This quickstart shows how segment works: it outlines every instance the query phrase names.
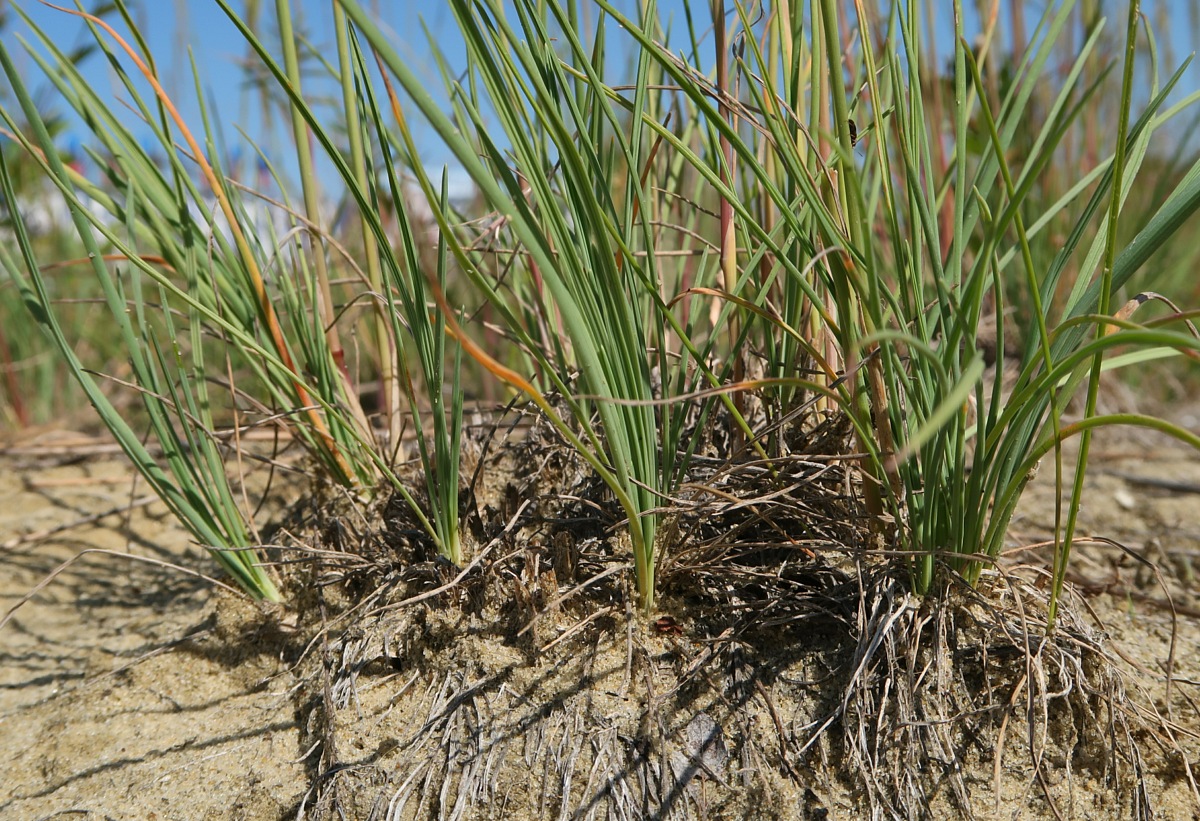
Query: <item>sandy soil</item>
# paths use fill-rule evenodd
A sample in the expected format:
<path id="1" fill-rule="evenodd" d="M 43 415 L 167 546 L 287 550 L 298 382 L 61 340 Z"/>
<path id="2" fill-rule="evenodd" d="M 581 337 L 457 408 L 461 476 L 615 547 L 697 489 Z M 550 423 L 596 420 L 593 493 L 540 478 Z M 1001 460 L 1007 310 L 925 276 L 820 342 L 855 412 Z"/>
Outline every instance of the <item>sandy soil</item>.
<path id="1" fill-rule="evenodd" d="M 168 819 L 203 818 L 274 819 L 293 816 L 307 785 L 289 673 L 271 617 L 236 596 L 219 592 L 207 580 L 129 558 L 141 555 L 208 573 L 211 562 L 194 547 L 157 501 L 86 524 L 75 524 L 97 514 L 123 508 L 146 492 L 134 483 L 127 463 L 111 457 L 71 459 L 8 456 L 0 470 L 0 563 L 0 606 L 5 612 L 64 562 L 80 556 L 13 616 L 0 635 L 0 812 L 0 818 Z M 63 526 L 67 529 L 47 538 L 27 538 Z M 113 553 L 83 554 L 97 548 Z"/>
<path id="2" fill-rule="evenodd" d="M 322 606 L 345 612 L 354 602 L 305 598 L 299 615 L 256 607 L 196 576 L 130 558 L 149 557 L 203 573 L 213 567 L 154 501 L 92 521 L 144 494 L 119 458 L 48 456 L 29 449 L 47 438 L 3 455 L 0 466 L 0 613 L 17 604 L 63 562 L 80 556 L 18 610 L 0 635 L 0 818 L 284 819 L 297 817 L 402 818 L 636 818 L 640 791 L 673 783 L 681 797 L 662 814 L 672 817 L 863 818 L 868 797 L 840 772 L 854 765 L 837 739 L 799 749 L 829 700 L 822 682 L 844 674 L 828 668 L 846 649 L 808 622 L 747 635 L 724 649 L 680 600 L 663 602 L 681 625 L 634 636 L 614 586 L 609 609 L 582 626 L 567 606 L 517 639 L 515 629 L 566 587 L 548 568 L 523 571 L 528 600 L 492 607 L 424 607 L 391 610 L 358 627 L 317 635 L 305 613 Z M 1081 544 L 1074 567 L 1080 628 L 1106 647 L 1117 669 L 1123 700 L 1111 725 L 1136 743 L 1124 760 L 1104 761 L 1084 707 L 1064 723 L 1051 715 L 1040 742 L 1002 716 L 974 727 L 981 737 L 945 736 L 964 775 L 925 795 L 931 818 L 962 814 L 953 784 L 964 785 L 976 818 L 1053 817 L 1048 794 L 1062 817 L 1106 819 L 1131 817 L 1200 818 L 1200 804 L 1187 773 L 1200 762 L 1200 714 L 1193 700 L 1200 682 L 1200 613 L 1193 563 L 1200 552 L 1200 457 L 1147 435 L 1098 437 L 1083 519 L 1084 532 L 1120 542 Z M 1043 469 L 1012 526 L 1013 544 L 1032 545 L 1047 539 L 1053 526 L 1053 470 Z M 1004 671 L 992 682 L 956 681 L 946 687 L 977 698 L 981 687 L 1003 688 Z M 1035 548 L 1010 555 L 1012 565 L 1035 566 L 1045 558 Z M 1018 678 L 1006 697 L 1015 705 L 1027 688 Z M 1041 771 L 1027 764 L 1031 746 L 1042 754 Z M 1175 682 L 1168 694 L 1162 673 L 1170 663 Z M 995 765 L 997 743 L 1006 744 L 1002 767 Z"/>

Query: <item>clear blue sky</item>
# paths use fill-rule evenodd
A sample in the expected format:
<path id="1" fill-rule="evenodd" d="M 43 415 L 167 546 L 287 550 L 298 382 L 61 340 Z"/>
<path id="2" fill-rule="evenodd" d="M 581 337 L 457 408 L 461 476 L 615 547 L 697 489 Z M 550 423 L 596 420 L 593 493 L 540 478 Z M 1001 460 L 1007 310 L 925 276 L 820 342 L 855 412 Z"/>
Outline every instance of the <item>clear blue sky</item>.
<path id="1" fill-rule="evenodd" d="M 234 27 L 212 0 L 145 0 L 136 4 L 136 18 L 162 68 L 168 89 L 176 98 L 189 121 L 199 123 L 187 55 L 189 49 L 197 62 L 206 92 L 217 103 L 227 139 L 237 140 L 236 124 L 258 139 L 265 134 L 257 104 L 243 92 L 244 78 L 238 62 L 247 51 Z M 443 0 L 383 0 L 372 4 L 382 11 L 382 22 L 396 33 L 395 40 L 416 66 L 428 66 L 430 52 L 421 27 L 422 20 L 453 66 L 464 63 L 463 47 L 452 17 Z M 1148 9 L 1162 8 L 1169 18 L 1168 35 L 1176 63 L 1194 48 L 1200 37 L 1189 8 L 1197 3 L 1191 0 L 1143 1 Z M 335 61 L 329 0 L 292 0 L 298 26 L 327 59 Z M 81 20 L 27 0 L 20 3 L 59 46 L 67 49 L 89 42 Z M 5 0 L 0 0 L 0 11 L 9 18 L 0 38 L 31 79 L 37 77 L 38 69 L 17 45 L 15 37 L 28 31 Z M 110 88 L 114 99 L 123 95 L 104 65 L 93 58 L 89 64 L 98 85 Z M 430 135 L 419 136 L 427 161 L 437 165 L 448 161 Z M 660 16 L 681 23 L 683 0 L 659 0 Z M 937 26 L 943 54 L 949 53 L 950 14 L 938 16 Z M 1200 87 L 1200 69 L 1192 67 L 1182 83 L 1183 94 Z M 709 0 L 693 0 L 692 6 L 699 21 L 709 18 Z M 636 14 L 637 0 L 617 0 L 617 5 L 631 15 Z M 314 82 L 308 90 L 332 95 L 331 83 Z M 1009 2 L 1001 2 L 1001 30 L 1008 29 Z M 1109 25 L 1119 30 L 1122 11 L 1111 11 Z M 440 88 L 441 80 L 430 66 L 430 88 Z M 274 3 L 264 3 L 264 18 L 273 16 Z M 934 4 L 949 7 L 949 0 L 934 0 Z M 968 18 L 968 28 L 974 28 L 978 21 Z M 37 89 L 48 84 L 31 80 Z M 580 0 L 581 7 L 589 7 L 588 0 Z M 1043 5 L 1027 1 L 1026 7 Z M 1105 6 L 1125 5 L 1110 1 Z"/>

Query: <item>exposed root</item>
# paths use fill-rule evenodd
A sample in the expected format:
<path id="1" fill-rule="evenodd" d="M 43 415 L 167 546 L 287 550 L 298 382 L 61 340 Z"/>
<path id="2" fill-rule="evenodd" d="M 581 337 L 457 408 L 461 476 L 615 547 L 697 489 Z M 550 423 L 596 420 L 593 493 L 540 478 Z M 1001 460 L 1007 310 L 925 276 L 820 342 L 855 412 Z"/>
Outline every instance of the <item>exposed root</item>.
<path id="1" fill-rule="evenodd" d="M 341 565 L 329 553 L 318 553 L 315 575 L 341 581 L 318 589 L 327 612 L 307 660 L 310 682 L 300 703 L 321 753 L 303 818 L 441 819 L 986 818 L 1155 817 L 1153 792 L 1142 747 L 1152 742 L 1182 754 L 1180 731 L 1145 692 L 1128 693 L 1116 650 L 1079 601 L 1062 613 L 1054 636 L 1046 636 L 1046 601 L 1036 569 L 992 570 L 975 590 L 955 583 L 937 597 L 915 598 L 896 559 L 866 547 L 873 535 L 857 515 L 851 476 L 841 460 L 809 454 L 778 461 L 773 476 L 763 465 L 711 463 L 711 472 L 681 493 L 670 515 L 677 542 L 661 569 L 663 618 L 647 626 L 630 615 L 626 550 L 597 523 L 612 514 L 611 504 L 560 451 L 540 453 L 526 439 L 522 455 L 540 470 L 522 474 L 481 502 L 474 562 L 461 570 L 421 557 L 419 545 L 384 548 L 412 532 L 389 511 L 388 531 L 357 534 L 374 547 Z M 553 484 L 554 465 L 575 478 L 575 488 L 559 497 L 528 492 Z"/>

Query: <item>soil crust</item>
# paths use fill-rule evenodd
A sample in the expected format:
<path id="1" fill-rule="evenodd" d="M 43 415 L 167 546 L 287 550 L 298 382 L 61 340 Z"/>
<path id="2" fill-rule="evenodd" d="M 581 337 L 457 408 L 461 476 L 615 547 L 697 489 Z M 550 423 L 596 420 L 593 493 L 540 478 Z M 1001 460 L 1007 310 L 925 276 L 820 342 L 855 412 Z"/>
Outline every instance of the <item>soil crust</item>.
<path id="1" fill-rule="evenodd" d="M 0 634 L 0 818 L 664 818 L 1199 818 L 1200 800 L 1192 777 L 1200 748 L 1195 688 L 1200 679 L 1200 613 L 1193 562 L 1200 544 L 1200 458 L 1150 435 L 1104 433 L 1095 439 L 1081 528 L 1090 537 L 1074 548 L 1068 604 L 1052 639 L 1044 638 L 1054 514 L 1054 466 L 1042 466 L 1009 530 L 1012 549 L 975 589 L 953 584 L 932 600 L 915 599 L 895 562 L 854 545 L 845 478 L 828 465 L 796 466 L 797 480 L 826 484 L 827 493 L 792 519 L 762 514 L 762 505 L 702 502 L 670 523 L 680 548 L 660 567 L 660 610 L 650 622 L 631 613 L 626 553 L 602 496 L 558 450 L 495 449 L 467 515 L 472 563 L 460 569 L 430 557 L 401 508 L 381 503 L 365 514 L 338 496 L 293 480 L 269 495 L 283 527 L 262 537 L 286 560 L 287 608 L 256 606 L 200 577 L 215 567 L 134 480 L 127 464 L 51 437 L 24 440 L 0 458 L 0 614 L 21 603 Z"/>

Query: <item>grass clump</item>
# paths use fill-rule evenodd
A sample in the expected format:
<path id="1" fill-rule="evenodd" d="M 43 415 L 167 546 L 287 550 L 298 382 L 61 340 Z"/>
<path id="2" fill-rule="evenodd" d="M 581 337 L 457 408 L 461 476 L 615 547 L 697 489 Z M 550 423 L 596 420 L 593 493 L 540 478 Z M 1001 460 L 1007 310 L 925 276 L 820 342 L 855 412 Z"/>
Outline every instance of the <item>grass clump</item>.
<path id="1" fill-rule="evenodd" d="M 66 168 L 9 54 L 0 57 L 18 104 L 1 112 L 9 129 L 69 204 L 86 259 L 133 366 L 132 380 L 165 462 L 154 461 L 75 352 L 49 290 L 38 253 L 15 212 L 14 247 L 0 262 L 123 447 L 199 540 L 256 596 L 280 595 L 251 554 L 247 514 L 231 492 L 217 430 L 221 413 L 238 426 L 250 406 L 277 417 L 334 481 L 353 490 L 393 487 L 406 500 L 438 552 L 458 566 L 466 559 L 459 506 L 464 384 L 488 382 L 529 398 L 613 493 L 630 536 L 639 610 L 654 611 L 656 567 L 674 547 L 663 517 L 693 477 L 692 458 L 717 425 L 731 461 L 757 459 L 773 473 L 805 416 L 844 413 L 852 427 L 862 500 L 878 534 L 892 537 L 909 556 L 914 590 L 936 590 L 940 565 L 974 582 L 999 552 L 1021 492 L 1040 459 L 1051 453 L 1062 497 L 1065 439 L 1082 437 L 1074 486 L 1056 521 L 1055 602 L 1070 552 L 1092 430 L 1107 424 L 1144 424 L 1200 446 L 1194 434 L 1146 415 L 1096 413 L 1101 371 L 1180 352 L 1195 359 L 1200 345 L 1180 314 L 1139 325 L 1127 287 L 1151 288 L 1146 262 L 1178 245 L 1177 234 L 1200 206 L 1200 165 L 1192 165 L 1158 202 L 1130 198 L 1156 166 L 1151 139 L 1197 99 L 1172 100 L 1184 68 L 1160 79 L 1156 42 L 1131 3 L 1118 63 L 1099 71 L 1108 25 L 1071 1 L 1049 5 L 1021 50 L 1004 55 L 993 27 L 968 44 L 962 4 L 955 1 L 952 59 L 940 70 L 924 3 L 859 4 L 849 20 L 834 0 L 751 7 L 714 3 L 709 21 L 689 4 L 669 27 L 649 0 L 632 15 L 611 3 L 451 1 L 448 6 L 466 47 L 462 66 L 429 43 L 444 86 L 435 94 L 362 4 L 341 0 L 334 7 L 339 122 L 324 119 L 303 88 L 287 2 L 276 4 L 282 55 L 221 1 L 289 111 L 302 204 L 281 211 L 291 228 L 282 238 L 254 230 L 253 192 L 231 181 L 209 121 L 198 138 L 179 115 L 135 29 L 130 43 L 98 17 L 83 16 L 167 162 L 159 165 L 48 37 L 40 63 L 70 106 L 93 125 L 97 154 L 113 161 L 106 180 L 86 181 Z M 459 203 L 420 159 L 416 125 L 432 132 L 476 186 L 477 200 Z M 333 166 L 357 233 L 335 239 L 322 214 L 317 159 Z M 1114 138 L 1076 179 L 1062 173 L 1058 161 L 1103 116 Z M 424 500 L 407 486 L 396 466 L 410 424 L 424 477 Z M 379 416 L 373 421 L 362 399 L 366 380 L 378 380 Z M 226 371 L 226 403 L 218 412 L 211 385 Z M 1082 47 L 1063 63 L 1072 26 L 1083 32 Z M 1084 383 L 1082 417 L 1067 421 Z M 16 196 L 5 159 L 6 198 Z M 362 343 L 353 363 L 345 339 Z"/>

